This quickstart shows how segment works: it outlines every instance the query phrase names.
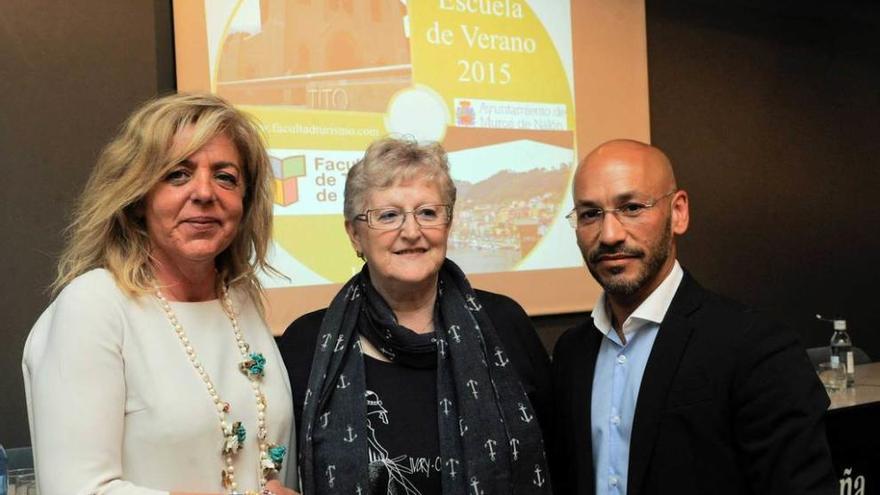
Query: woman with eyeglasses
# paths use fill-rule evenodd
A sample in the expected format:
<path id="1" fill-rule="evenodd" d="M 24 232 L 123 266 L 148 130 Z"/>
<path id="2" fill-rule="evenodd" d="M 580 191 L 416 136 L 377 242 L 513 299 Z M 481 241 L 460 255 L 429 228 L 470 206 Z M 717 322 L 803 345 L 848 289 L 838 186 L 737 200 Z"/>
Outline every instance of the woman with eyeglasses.
<path id="1" fill-rule="evenodd" d="M 516 302 L 502 295 L 472 289 L 461 269 L 445 256 L 456 194 L 444 149 L 438 144 L 422 145 L 412 141 L 389 138 L 374 142 L 347 174 L 344 203 L 345 228 L 357 255 L 366 262 L 362 270 L 344 285 L 329 307 L 294 320 L 278 342 L 292 383 L 301 454 L 299 466 L 304 494 L 489 494 L 550 493 L 541 427 L 550 410 L 549 360 L 525 312 Z"/>

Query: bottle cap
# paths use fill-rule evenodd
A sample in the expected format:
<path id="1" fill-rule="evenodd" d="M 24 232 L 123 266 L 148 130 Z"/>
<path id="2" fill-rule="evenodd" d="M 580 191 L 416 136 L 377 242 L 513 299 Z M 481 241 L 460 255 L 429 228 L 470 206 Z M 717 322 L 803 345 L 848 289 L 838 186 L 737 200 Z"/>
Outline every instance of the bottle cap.
<path id="1" fill-rule="evenodd" d="M 847 328 L 846 324 L 846 320 L 840 319 L 831 318 L 831 319 L 827 318 L 823 318 L 820 314 L 816 314 L 816 318 L 820 320 L 828 322 L 832 322 L 834 331 L 844 330 L 844 332 Z"/>

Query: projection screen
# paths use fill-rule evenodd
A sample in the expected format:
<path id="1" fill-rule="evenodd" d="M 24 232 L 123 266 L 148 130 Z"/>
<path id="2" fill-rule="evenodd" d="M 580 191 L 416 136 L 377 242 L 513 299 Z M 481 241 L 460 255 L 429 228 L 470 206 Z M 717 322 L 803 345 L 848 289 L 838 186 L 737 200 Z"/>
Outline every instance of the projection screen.
<path id="1" fill-rule="evenodd" d="M 214 91 L 258 118 L 266 134 L 274 175 L 274 236 L 271 263 L 287 277 L 264 276 L 273 331 L 279 332 L 296 316 L 327 305 L 339 286 L 361 268 L 343 228 L 342 203 L 346 172 L 373 140 L 391 134 L 441 142 L 446 149 L 458 194 L 447 254 L 467 272 L 473 286 L 510 295 L 534 315 L 590 310 L 600 290 L 584 267 L 572 230 L 564 216 L 571 209 L 570 178 L 579 159 L 598 143 L 619 136 L 649 141 L 649 126 L 644 2 L 640 0 L 174 0 L 174 18 L 178 91 Z"/>

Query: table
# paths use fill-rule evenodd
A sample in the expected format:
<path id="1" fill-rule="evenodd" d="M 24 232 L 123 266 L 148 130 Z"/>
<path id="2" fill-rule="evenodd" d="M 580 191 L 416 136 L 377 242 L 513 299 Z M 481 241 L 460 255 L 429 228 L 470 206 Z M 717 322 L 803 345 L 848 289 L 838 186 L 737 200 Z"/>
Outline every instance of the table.
<path id="1" fill-rule="evenodd" d="M 859 406 L 874 403 L 880 402 L 880 362 L 876 362 L 862 365 L 855 366 L 855 387 L 828 394 L 831 401 L 829 411 L 847 407 Z"/>
<path id="2" fill-rule="evenodd" d="M 863 384 L 867 385 L 880 386 L 880 362 L 874 362 L 856 366 L 856 374 L 857 384 Z"/>
<path id="3" fill-rule="evenodd" d="M 849 495 L 865 493 L 866 486 L 880 486 L 880 426 L 880 362 L 855 366 L 855 387 L 828 394 L 831 401 L 826 418 L 826 429 L 835 469 L 840 481 L 840 495 Z"/>

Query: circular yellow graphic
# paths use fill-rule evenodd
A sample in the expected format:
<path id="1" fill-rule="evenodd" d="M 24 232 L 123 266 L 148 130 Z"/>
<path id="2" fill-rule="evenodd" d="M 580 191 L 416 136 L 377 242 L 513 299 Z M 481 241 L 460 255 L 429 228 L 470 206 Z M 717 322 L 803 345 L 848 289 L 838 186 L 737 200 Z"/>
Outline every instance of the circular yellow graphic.
<path id="1" fill-rule="evenodd" d="M 343 229 L 342 199 L 346 173 L 372 141 L 388 134 L 407 135 L 423 141 L 440 140 L 449 153 L 450 167 L 459 193 L 448 255 L 470 273 L 576 266 L 582 264 L 576 250 L 559 251 L 552 246 L 570 241 L 562 205 L 574 166 L 575 116 L 572 85 L 571 26 L 568 2 L 525 0 L 403 2 L 396 0 L 317 2 L 244 0 L 237 2 L 205 2 L 209 41 L 213 89 L 261 120 L 270 146 L 275 186 L 275 255 L 272 263 L 292 277 L 293 285 L 345 281 L 360 267 Z"/>

